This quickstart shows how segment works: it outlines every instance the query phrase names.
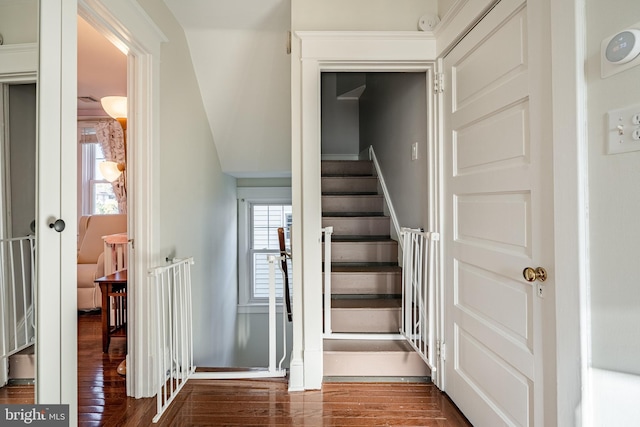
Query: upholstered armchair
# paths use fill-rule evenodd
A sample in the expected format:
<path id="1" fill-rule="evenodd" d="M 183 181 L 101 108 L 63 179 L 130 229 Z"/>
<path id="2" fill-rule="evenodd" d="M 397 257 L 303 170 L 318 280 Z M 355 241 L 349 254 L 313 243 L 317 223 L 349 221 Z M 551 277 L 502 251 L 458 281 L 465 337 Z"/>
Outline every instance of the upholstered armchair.
<path id="1" fill-rule="evenodd" d="M 77 300 L 78 310 L 85 311 L 101 308 L 101 298 L 100 289 L 93 281 L 104 274 L 103 256 L 104 246 L 102 237 L 110 234 L 123 233 L 127 231 L 127 218 L 125 214 L 116 214 L 112 215 L 101 215 L 81 216 L 79 224 L 77 267 Z"/>

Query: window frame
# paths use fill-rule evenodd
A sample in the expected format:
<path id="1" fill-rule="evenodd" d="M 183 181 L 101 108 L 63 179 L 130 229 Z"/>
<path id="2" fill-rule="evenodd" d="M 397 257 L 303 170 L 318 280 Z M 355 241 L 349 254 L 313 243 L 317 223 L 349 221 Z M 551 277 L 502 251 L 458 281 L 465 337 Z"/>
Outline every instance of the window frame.
<path id="1" fill-rule="evenodd" d="M 291 187 L 239 187 L 237 191 L 238 207 L 238 313 L 268 313 L 268 298 L 252 298 L 253 282 L 253 253 L 266 251 L 262 250 L 252 250 L 252 205 L 292 205 L 291 192 Z M 280 313 L 282 309 L 282 298 L 277 298 L 276 305 Z M 293 280 L 290 275 L 289 281 Z"/>
<path id="2" fill-rule="evenodd" d="M 105 179 L 95 179 L 97 174 L 96 161 L 96 149 L 99 143 L 96 138 L 94 142 L 95 134 L 85 133 L 85 129 L 93 129 L 94 133 L 96 127 L 95 122 L 89 121 L 87 122 L 80 122 L 78 125 L 78 173 L 79 177 L 78 192 L 80 196 L 78 217 L 88 215 L 94 215 L 97 194 L 96 193 L 96 186 L 99 184 L 104 184 L 113 185 Z M 90 141 L 81 141 L 87 137 Z M 114 214 L 120 213 L 116 211 Z"/>

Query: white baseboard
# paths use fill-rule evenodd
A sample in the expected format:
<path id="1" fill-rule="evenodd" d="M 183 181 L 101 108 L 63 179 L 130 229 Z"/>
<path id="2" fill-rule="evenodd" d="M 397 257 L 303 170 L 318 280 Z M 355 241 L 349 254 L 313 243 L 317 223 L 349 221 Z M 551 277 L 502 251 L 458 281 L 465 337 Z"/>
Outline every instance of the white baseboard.
<path id="1" fill-rule="evenodd" d="M 304 363 L 301 359 L 292 357 L 289 372 L 289 386 L 288 391 L 290 392 L 305 391 L 304 382 Z"/>

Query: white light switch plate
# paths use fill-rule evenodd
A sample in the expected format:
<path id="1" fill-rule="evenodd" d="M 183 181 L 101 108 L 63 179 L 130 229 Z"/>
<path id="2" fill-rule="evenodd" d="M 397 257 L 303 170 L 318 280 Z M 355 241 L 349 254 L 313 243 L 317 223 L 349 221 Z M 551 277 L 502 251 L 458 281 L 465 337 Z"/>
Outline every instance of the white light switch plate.
<path id="1" fill-rule="evenodd" d="M 416 142 L 412 144 L 412 149 L 411 156 L 412 160 L 417 160 L 418 158 L 418 143 Z"/>
<path id="2" fill-rule="evenodd" d="M 607 112 L 607 122 L 608 126 L 607 135 L 607 154 L 614 154 L 640 150 L 640 104 L 618 109 Z"/>

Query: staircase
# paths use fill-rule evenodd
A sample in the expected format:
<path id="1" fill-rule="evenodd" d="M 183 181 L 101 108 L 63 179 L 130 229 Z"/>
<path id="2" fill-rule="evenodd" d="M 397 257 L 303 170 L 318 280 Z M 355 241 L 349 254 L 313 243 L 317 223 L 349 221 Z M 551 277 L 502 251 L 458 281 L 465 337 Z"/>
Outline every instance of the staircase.
<path id="1" fill-rule="evenodd" d="M 333 334 L 324 339 L 324 377 L 382 377 L 391 378 L 408 377 L 427 377 L 431 372 L 416 352 L 398 335 L 401 315 L 401 269 L 398 265 L 398 243 L 390 238 L 390 218 L 384 214 L 384 200 L 378 189 L 378 181 L 371 161 L 323 161 L 321 169 L 322 178 L 322 203 L 323 227 L 333 226 L 331 260 L 332 264 L 331 285 L 331 329 Z"/>

